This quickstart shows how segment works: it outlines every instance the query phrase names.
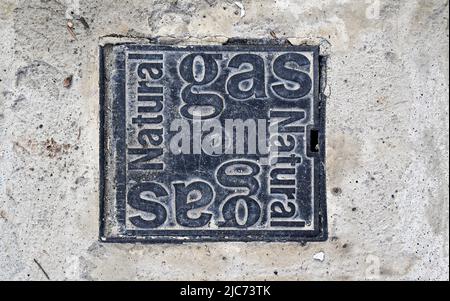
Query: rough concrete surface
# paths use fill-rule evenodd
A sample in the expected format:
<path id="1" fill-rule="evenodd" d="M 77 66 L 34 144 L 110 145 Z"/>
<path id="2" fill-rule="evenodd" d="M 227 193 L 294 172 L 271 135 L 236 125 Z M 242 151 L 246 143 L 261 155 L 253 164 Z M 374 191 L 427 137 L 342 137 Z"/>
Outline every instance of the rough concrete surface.
<path id="1" fill-rule="evenodd" d="M 448 0 L 306 0 L 241 0 L 244 10 L 230 0 L 137 0 L 133 1 L 35 0 L 0 0 L 0 280 L 55 280 L 74 279 L 97 280 L 241 280 L 345 280 L 362 279 L 449 280 L 449 203 L 448 134 L 449 130 L 448 91 L 449 72 Z M 98 127 L 98 45 L 109 39 L 119 39 L 123 36 L 143 40 L 160 37 L 166 40 L 183 40 L 187 43 L 219 43 L 231 37 L 254 38 L 290 38 L 293 43 L 320 44 L 322 53 L 329 56 L 327 75 L 327 197 L 330 239 L 321 243 L 202 243 L 175 245 L 105 244 L 98 241 L 99 200 Z"/>

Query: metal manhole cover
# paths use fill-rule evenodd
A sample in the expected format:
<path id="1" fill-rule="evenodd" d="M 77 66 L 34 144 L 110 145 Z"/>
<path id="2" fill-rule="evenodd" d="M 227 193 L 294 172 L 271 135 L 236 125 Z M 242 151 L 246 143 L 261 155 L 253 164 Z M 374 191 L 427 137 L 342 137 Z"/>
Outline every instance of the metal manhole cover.
<path id="1" fill-rule="evenodd" d="M 325 183 L 324 162 L 324 107 L 319 100 L 319 48 L 310 46 L 255 45 L 192 46 L 166 46 L 122 44 L 102 46 L 100 59 L 101 131 L 101 209 L 100 236 L 102 241 L 123 242 L 249 241 L 306 241 L 326 239 Z"/>

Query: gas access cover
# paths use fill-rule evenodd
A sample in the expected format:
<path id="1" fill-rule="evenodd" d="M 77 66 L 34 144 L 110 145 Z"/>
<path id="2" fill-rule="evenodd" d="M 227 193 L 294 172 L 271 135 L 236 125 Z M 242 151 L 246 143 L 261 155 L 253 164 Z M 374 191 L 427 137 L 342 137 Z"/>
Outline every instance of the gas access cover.
<path id="1" fill-rule="evenodd" d="M 144 44 L 108 44 L 100 48 L 100 240 L 108 242 L 154 242 L 231 241 L 320 241 L 327 239 L 325 183 L 325 102 L 321 92 L 319 46 L 295 46 L 284 44 L 273 45 L 244 43 L 212 46 L 168 46 Z"/>

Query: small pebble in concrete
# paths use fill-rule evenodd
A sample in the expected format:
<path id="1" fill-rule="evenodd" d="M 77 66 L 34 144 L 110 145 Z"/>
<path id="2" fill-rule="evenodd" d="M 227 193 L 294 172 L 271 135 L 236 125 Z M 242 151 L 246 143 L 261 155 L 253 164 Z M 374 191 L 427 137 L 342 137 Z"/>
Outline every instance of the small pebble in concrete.
<path id="1" fill-rule="evenodd" d="M 65 78 L 63 82 L 63 86 L 66 88 L 70 88 L 72 84 L 73 75 L 69 75 L 69 76 Z"/>
<path id="2" fill-rule="evenodd" d="M 314 254 L 313 259 L 317 261 L 323 262 L 325 258 L 325 254 L 324 252 L 321 252 Z"/>

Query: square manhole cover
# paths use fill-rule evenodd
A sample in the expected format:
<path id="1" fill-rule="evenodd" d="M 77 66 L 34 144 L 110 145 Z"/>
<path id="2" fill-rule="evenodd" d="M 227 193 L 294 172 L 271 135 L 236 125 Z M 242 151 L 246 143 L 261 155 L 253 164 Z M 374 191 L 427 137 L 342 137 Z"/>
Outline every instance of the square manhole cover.
<path id="1" fill-rule="evenodd" d="M 325 183 L 324 162 L 324 107 L 319 100 L 319 48 L 311 46 L 269 45 L 165 46 L 130 44 L 102 46 L 100 59 L 101 123 L 101 209 L 100 236 L 102 241 L 121 242 L 255 241 L 309 241 L 326 239 Z"/>

